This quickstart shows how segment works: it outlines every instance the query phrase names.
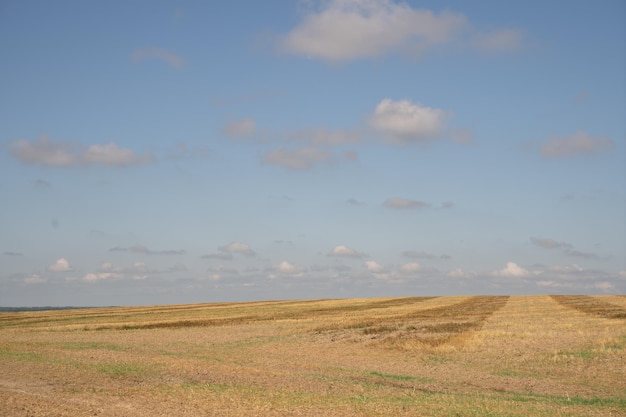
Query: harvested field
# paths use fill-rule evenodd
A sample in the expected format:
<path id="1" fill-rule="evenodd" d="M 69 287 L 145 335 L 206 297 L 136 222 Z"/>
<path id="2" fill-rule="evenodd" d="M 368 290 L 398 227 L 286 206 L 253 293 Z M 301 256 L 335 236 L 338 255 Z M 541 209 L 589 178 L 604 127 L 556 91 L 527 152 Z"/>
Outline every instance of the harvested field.
<path id="1" fill-rule="evenodd" d="M 616 297 L 479 296 L 473 297 L 416 297 L 371 299 L 284 301 L 0 313 L 0 416 L 283 416 L 287 415 L 334 416 L 454 416 L 458 415 L 535 416 L 626 416 L 626 319 Z"/>
<path id="2" fill-rule="evenodd" d="M 626 318 L 626 307 L 611 303 L 596 297 L 578 295 L 580 296 L 553 296 L 551 297 L 565 307 L 572 308 L 585 313 L 607 318 Z"/>

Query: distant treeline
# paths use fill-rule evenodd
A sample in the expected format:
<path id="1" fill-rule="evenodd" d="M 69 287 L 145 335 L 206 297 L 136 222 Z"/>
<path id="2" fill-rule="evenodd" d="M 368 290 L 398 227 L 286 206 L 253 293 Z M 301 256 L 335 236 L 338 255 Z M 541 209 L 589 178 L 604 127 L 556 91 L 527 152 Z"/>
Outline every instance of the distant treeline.
<path id="1" fill-rule="evenodd" d="M 84 309 L 93 308 L 97 307 L 87 307 L 65 306 L 60 306 L 55 307 L 51 306 L 33 307 L 0 307 L 0 312 L 27 312 L 37 311 L 60 310 Z"/>

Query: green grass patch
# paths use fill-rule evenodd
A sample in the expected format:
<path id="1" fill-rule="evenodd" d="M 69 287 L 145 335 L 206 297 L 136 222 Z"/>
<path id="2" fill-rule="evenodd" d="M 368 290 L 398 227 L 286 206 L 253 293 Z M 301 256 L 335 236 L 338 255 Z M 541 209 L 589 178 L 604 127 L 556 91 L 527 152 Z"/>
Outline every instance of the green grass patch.
<path id="1" fill-rule="evenodd" d="M 4 348 L 0 348 L 0 359 L 7 359 L 24 361 L 33 362 L 43 362 L 45 358 L 41 355 L 33 352 L 27 351 L 22 351 L 12 350 Z"/>
<path id="2" fill-rule="evenodd" d="M 403 375 L 387 374 L 374 371 L 367 374 L 381 378 L 389 379 L 397 381 L 408 381 L 429 382 L 433 382 L 432 379 L 416 377 L 412 376 Z"/>

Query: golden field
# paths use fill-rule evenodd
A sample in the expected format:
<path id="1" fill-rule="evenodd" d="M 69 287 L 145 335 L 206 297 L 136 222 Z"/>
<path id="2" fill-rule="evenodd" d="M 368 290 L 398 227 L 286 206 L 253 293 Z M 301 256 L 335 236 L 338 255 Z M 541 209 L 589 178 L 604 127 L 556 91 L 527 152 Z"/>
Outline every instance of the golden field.
<path id="1" fill-rule="evenodd" d="M 626 296 L 467 296 L 254 302 L 0 313 L 0 416 L 465 416 L 626 416 Z"/>

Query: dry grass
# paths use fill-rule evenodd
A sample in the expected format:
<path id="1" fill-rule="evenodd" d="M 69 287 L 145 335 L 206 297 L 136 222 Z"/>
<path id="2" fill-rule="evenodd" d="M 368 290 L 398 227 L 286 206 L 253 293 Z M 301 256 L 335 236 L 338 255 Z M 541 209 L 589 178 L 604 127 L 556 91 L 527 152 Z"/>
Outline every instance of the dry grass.
<path id="1" fill-rule="evenodd" d="M 417 415 L 574 416 L 626 415 L 626 320 L 620 318 L 614 298 L 486 297 L 418 297 L 373 299 L 286 301 L 121 308 L 0 314 L 0 416 L 106 416 L 251 416 L 318 415 L 333 416 L 413 416 Z"/>
<path id="2" fill-rule="evenodd" d="M 572 308 L 582 312 L 605 318 L 626 318 L 626 308 L 603 300 L 596 297 L 577 295 L 579 296 L 552 296 L 553 299 L 565 307 Z"/>

